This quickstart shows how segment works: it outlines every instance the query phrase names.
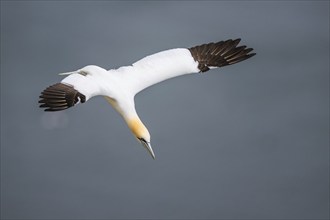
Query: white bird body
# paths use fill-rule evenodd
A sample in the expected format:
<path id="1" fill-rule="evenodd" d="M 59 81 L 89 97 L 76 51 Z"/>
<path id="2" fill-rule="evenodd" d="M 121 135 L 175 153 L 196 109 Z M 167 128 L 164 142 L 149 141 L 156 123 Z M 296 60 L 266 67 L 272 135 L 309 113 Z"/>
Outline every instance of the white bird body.
<path id="1" fill-rule="evenodd" d="M 134 63 L 130 66 L 125 66 L 115 69 L 106 70 L 98 66 L 90 65 L 76 71 L 62 74 L 68 76 L 59 83 L 45 89 L 40 97 L 39 103 L 44 103 L 39 107 L 47 107 L 46 111 L 57 111 L 66 109 L 78 103 L 87 101 L 94 96 L 104 96 L 109 103 L 120 113 L 135 136 L 149 152 L 154 159 L 155 157 L 150 144 L 150 135 L 147 129 L 140 119 L 135 109 L 134 97 L 138 93 L 148 87 L 171 78 L 186 74 L 204 72 L 212 68 L 229 65 L 246 59 L 256 54 L 248 54 L 252 49 L 245 49 L 246 46 L 236 47 L 240 39 L 222 42 L 206 44 L 187 49 L 183 48 L 172 49 L 160 52 L 146 57 Z"/>
<path id="2" fill-rule="evenodd" d="M 100 67 L 93 65 L 86 66 L 82 69 L 72 73 L 61 81 L 63 84 L 73 85 L 76 90 L 85 95 L 86 101 L 95 96 L 102 95 L 106 97 L 110 97 L 117 102 L 119 106 L 115 108 L 121 112 L 124 112 L 134 107 L 134 97 L 137 93 L 150 86 L 163 81 L 180 75 L 192 73 L 196 73 L 200 70 L 197 68 L 198 64 L 192 57 L 188 49 L 181 48 L 183 49 L 173 49 L 160 52 L 146 57 L 136 62 L 130 66 L 124 66 L 117 69 L 111 69 L 107 71 Z M 82 74 L 78 72 L 84 72 Z"/>

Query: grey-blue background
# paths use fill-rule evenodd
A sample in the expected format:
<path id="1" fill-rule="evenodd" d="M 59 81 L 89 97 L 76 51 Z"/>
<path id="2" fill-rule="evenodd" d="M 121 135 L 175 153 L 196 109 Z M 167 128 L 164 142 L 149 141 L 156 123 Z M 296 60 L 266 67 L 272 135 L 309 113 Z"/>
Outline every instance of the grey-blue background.
<path id="1" fill-rule="evenodd" d="M 327 219 L 329 215 L 329 1 L 280 1 L 268 2 L 256 1 L 164 2 L 58 1 L 1 1 L 1 217 L 5 219 L 17 218 L 22 219 L 72 218 L 81 219 L 110 218 L 226 218 Z M 74 70 L 89 64 L 110 68 L 128 65 L 145 56 L 162 50 L 179 47 L 188 47 L 204 43 L 242 37 L 242 43 L 254 48 L 258 55 L 251 59 L 235 65 L 211 71 L 204 75 L 193 75 L 170 80 L 142 92 L 136 98 L 138 112 L 151 132 L 156 161 L 152 160 L 145 150 L 133 137 L 120 117 L 103 98 L 96 98 L 83 105 L 58 113 L 44 113 L 37 104 L 39 94 L 46 87 L 61 80 L 57 73 Z"/>

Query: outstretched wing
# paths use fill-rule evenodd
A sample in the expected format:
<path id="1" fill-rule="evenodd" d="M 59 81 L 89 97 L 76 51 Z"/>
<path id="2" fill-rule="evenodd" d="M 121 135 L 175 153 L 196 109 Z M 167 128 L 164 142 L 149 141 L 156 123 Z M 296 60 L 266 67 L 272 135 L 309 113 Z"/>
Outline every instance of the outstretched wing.
<path id="1" fill-rule="evenodd" d="M 73 106 L 77 103 L 79 102 L 84 103 L 86 99 L 85 95 L 82 94 L 77 91 L 73 86 L 64 84 L 62 83 L 57 83 L 51 86 L 50 86 L 44 90 L 40 96 L 39 104 L 40 103 L 41 103 L 40 107 L 42 108 L 46 108 L 45 111 L 58 111 L 66 109 Z"/>
<path id="2" fill-rule="evenodd" d="M 249 58 L 255 55 L 257 53 L 249 53 L 254 49 L 250 48 L 246 48 L 246 46 L 237 46 L 241 39 L 232 40 L 222 41 L 215 43 L 210 43 L 197 46 L 188 49 L 196 62 L 198 62 L 198 68 L 200 72 L 204 72 L 208 71 L 211 67 L 221 67 L 234 64 L 240 62 Z"/>
<path id="3" fill-rule="evenodd" d="M 99 94 L 100 90 L 99 86 L 95 83 L 93 79 L 87 75 L 84 75 L 80 73 L 73 73 L 68 76 L 61 81 L 61 83 L 57 83 L 47 88 L 43 91 L 39 97 L 40 108 L 45 108 L 45 111 L 59 111 L 64 110 L 73 106 L 79 103 L 83 103 L 92 97 Z"/>
<path id="4" fill-rule="evenodd" d="M 243 46 L 237 46 L 241 39 L 222 41 L 215 43 L 210 43 L 197 46 L 188 49 L 184 48 L 173 49 L 160 52 L 146 57 L 133 64 L 131 69 L 124 73 L 130 88 L 135 94 L 150 86 L 165 80 L 171 78 L 186 74 L 202 72 L 205 72 L 213 68 L 227 66 L 247 59 L 255 55 L 255 53 L 249 53 L 254 49 Z"/>
<path id="5" fill-rule="evenodd" d="M 87 66 L 86 68 L 97 74 L 89 74 L 83 71 L 71 73 L 59 83 L 53 85 L 45 89 L 40 96 L 40 107 L 45 109 L 45 111 L 58 111 L 66 109 L 73 106 L 78 103 L 82 103 L 94 96 L 99 95 L 111 96 L 110 93 L 119 93 L 123 92 L 122 96 L 133 95 L 148 87 L 164 80 L 186 74 L 192 73 L 205 72 L 212 68 L 221 67 L 239 62 L 249 58 L 255 55 L 255 53 L 249 53 L 254 49 L 243 46 L 237 46 L 241 39 L 236 39 L 201 45 L 186 49 L 182 48 L 163 51 L 146 57 L 127 67 L 122 67 L 116 70 L 104 71 L 100 71 L 102 68 L 94 66 Z"/>

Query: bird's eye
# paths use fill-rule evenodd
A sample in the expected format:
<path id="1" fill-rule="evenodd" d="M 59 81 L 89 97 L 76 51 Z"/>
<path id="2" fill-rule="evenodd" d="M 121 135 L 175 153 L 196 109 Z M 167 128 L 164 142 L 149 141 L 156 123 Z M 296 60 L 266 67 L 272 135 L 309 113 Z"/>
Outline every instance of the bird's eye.
<path id="1" fill-rule="evenodd" d="M 146 144 L 149 143 L 143 138 L 138 138 L 140 141 Z"/>

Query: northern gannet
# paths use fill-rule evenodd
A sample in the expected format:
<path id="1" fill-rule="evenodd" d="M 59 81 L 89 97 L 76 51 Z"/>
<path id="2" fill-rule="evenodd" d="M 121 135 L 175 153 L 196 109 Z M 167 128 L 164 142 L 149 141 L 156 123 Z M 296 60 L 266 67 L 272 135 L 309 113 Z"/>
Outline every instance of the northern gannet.
<path id="1" fill-rule="evenodd" d="M 150 86 L 165 80 L 185 74 L 206 72 L 210 69 L 234 64 L 249 58 L 255 55 L 255 53 L 249 53 L 254 49 L 243 46 L 238 46 L 240 39 L 233 40 L 229 40 L 205 44 L 189 48 L 179 48 L 162 51 L 146 57 L 136 62 L 129 66 L 125 66 L 115 69 L 107 70 L 95 65 L 89 65 L 75 71 L 66 73 L 62 73 L 59 75 L 69 75 L 60 82 L 48 87 L 41 93 L 39 102 L 41 108 L 45 108 L 45 111 L 60 111 L 71 107 L 79 103 L 83 103 L 95 96 L 101 95 L 116 109 L 123 118 L 134 135 L 148 151 L 154 160 L 156 158 L 150 143 L 151 138 L 148 130 L 139 117 L 135 108 L 134 98 L 137 93 Z"/>

